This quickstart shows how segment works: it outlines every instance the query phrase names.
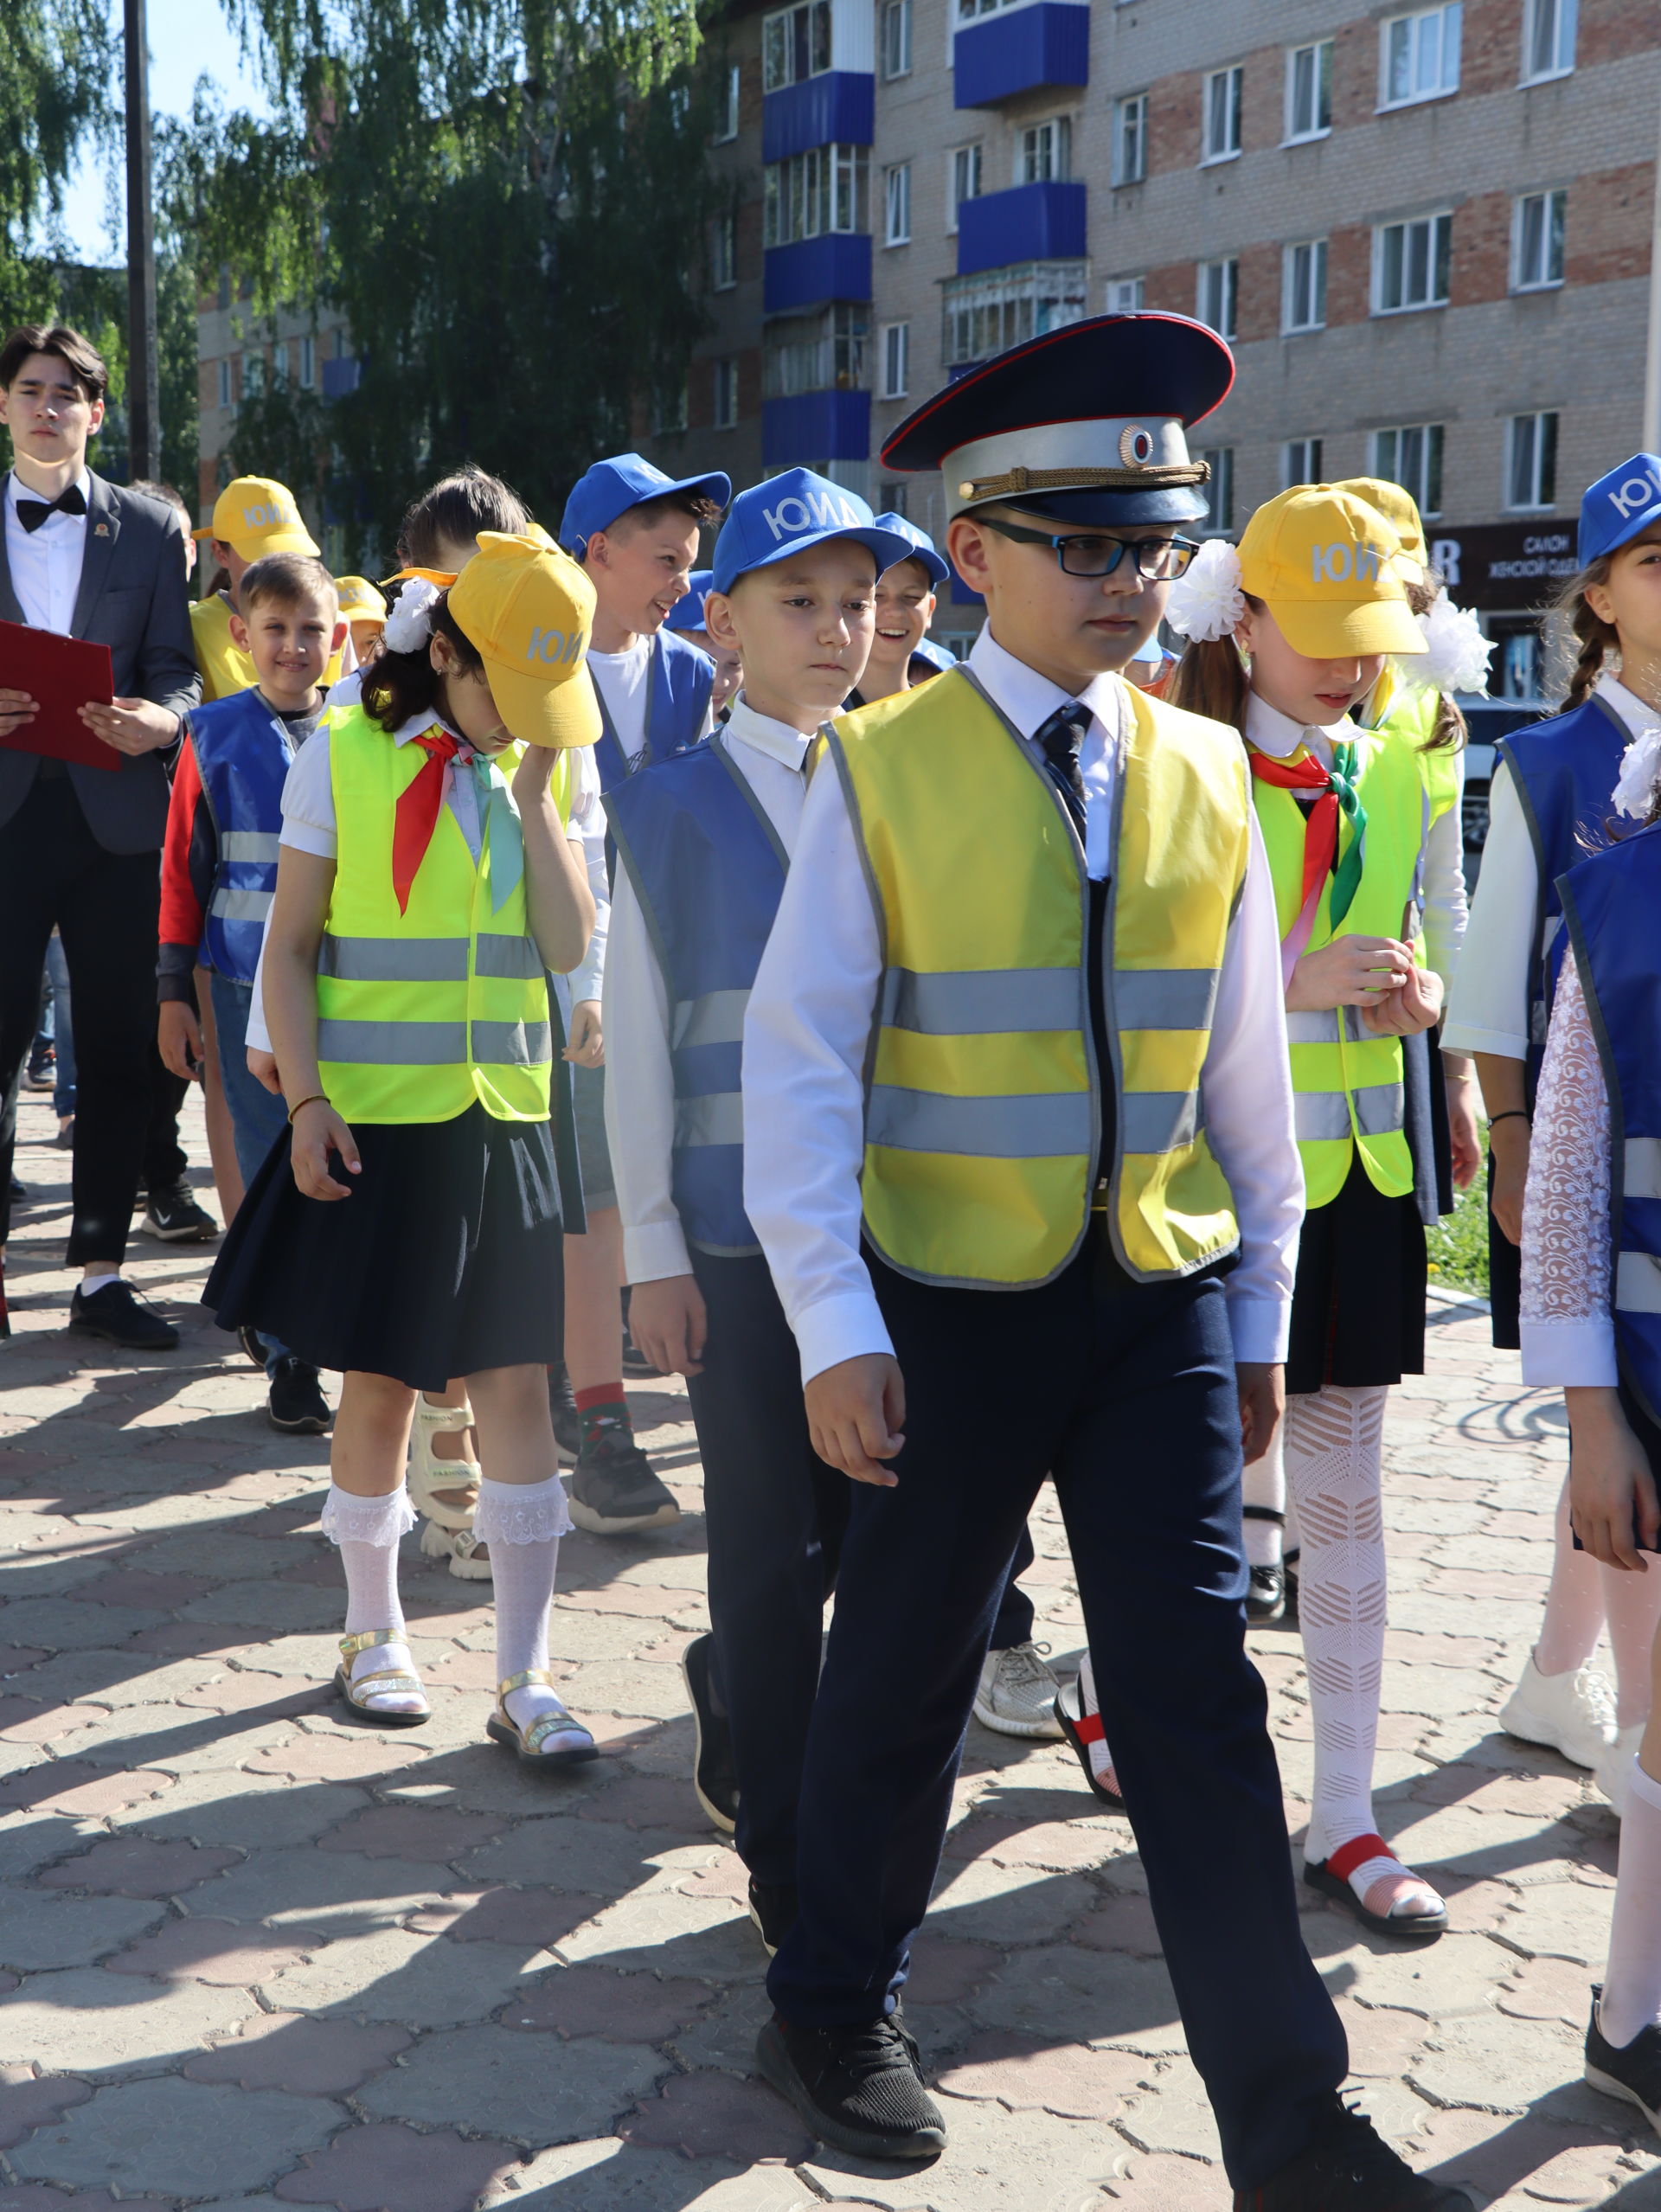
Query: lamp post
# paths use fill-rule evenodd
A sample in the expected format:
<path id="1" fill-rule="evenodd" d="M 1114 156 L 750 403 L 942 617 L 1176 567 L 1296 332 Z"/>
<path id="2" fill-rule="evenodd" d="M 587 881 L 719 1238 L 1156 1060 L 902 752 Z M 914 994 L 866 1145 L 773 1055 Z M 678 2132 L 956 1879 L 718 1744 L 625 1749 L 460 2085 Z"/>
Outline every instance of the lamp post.
<path id="1" fill-rule="evenodd" d="M 134 479 L 160 477 L 160 420 L 157 355 L 157 313 L 151 188 L 151 123 L 148 87 L 146 0 L 124 0 L 129 342 L 129 477 Z"/>

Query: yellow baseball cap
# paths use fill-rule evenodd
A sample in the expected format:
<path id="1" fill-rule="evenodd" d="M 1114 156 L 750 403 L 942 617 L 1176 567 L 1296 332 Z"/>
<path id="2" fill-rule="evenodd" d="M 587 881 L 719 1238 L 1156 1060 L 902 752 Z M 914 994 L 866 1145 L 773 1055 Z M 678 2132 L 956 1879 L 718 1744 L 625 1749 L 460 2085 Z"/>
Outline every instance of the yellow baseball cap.
<path id="1" fill-rule="evenodd" d="M 381 592 L 366 579 L 354 574 L 337 578 L 340 618 L 349 620 L 385 622 L 388 612 L 387 602 Z"/>
<path id="2" fill-rule="evenodd" d="M 1372 505 L 1334 486 L 1290 489 L 1256 510 L 1237 546 L 1243 590 L 1264 602 L 1295 651 L 1313 658 L 1423 653 L 1426 641 L 1407 603 L 1403 580 L 1395 564 L 1398 538 L 1393 527 Z"/>
<path id="3" fill-rule="evenodd" d="M 1428 562 L 1428 548 L 1420 512 L 1413 497 L 1403 487 L 1385 479 L 1365 477 L 1342 480 L 1331 488 L 1351 494 L 1374 508 L 1395 529 L 1400 544 L 1395 564 L 1405 582 L 1416 585 L 1423 582 Z"/>
<path id="4" fill-rule="evenodd" d="M 579 565 L 557 548 L 547 550 L 523 536 L 483 531 L 478 537 L 478 551 L 451 587 L 448 606 L 460 628 L 481 657 L 504 726 L 516 740 L 555 747 L 591 745 L 601 736 L 601 720 L 585 660 L 595 606 L 594 587 Z"/>
<path id="5" fill-rule="evenodd" d="M 557 542 L 545 528 L 533 519 L 528 519 L 523 535 L 534 544 L 542 550 L 557 550 Z"/>
<path id="6" fill-rule="evenodd" d="M 192 532 L 196 539 L 215 539 L 230 545 L 239 555 L 251 562 L 266 555 L 284 553 L 317 557 L 319 549 L 305 527 L 292 492 L 277 480 L 241 476 L 232 480 L 217 496 L 210 523 Z"/>

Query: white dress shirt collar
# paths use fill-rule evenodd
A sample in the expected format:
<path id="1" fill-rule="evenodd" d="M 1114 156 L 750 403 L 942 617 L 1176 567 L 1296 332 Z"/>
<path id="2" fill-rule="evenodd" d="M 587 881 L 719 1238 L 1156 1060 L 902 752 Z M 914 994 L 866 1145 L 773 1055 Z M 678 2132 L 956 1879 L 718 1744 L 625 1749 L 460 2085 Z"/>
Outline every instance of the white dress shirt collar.
<path id="1" fill-rule="evenodd" d="M 1661 714 L 1626 687 L 1613 674 L 1606 670 L 1598 678 L 1594 686 L 1595 692 L 1624 723 L 1630 735 L 1634 737 L 1661 724 Z"/>
<path id="2" fill-rule="evenodd" d="M 436 713 L 430 711 L 410 718 L 393 734 L 393 743 L 401 747 L 420 736 L 435 729 L 456 738 L 459 743 L 470 756 L 472 749 L 466 741 Z"/>
<path id="3" fill-rule="evenodd" d="M 969 667 L 1009 721 L 1026 738 L 1031 739 L 1053 713 L 1074 699 L 1087 708 L 1105 732 L 1119 734 L 1123 697 L 1122 679 L 1109 671 L 1098 676 L 1080 693 L 1068 693 L 999 644 L 989 625 L 983 627 L 968 656 Z"/>
<path id="4" fill-rule="evenodd" d="M 1247 694 L 1246 735 L 1253 747 L 1276 760 L 1286 760 L 1305 747 L 1324 765 L 1330 765 L 1332 745 L 1351 741 L 1360 734 L 1347 715 L 1331 726 L 1304 726 L 1271 705 L 1254 691 Z"/>
<path id="5" fill-rule="evenodd" d="M 786 723 L 762 715 L 749 706 L 741 689 L 734 700 L 725 728 L 725 736 L 741 741 L 785 767 L 800 773 L 814 740 Z"/>
<path id="6" fill-rule="evenodd" d="M 14 509 L 19 498 L 43 501 L 45 495 L 34 490 L 21 478 L 14 466 L 8 476 L 8 497 Z M 90 504 L 91 478 L 89 471 L 84 468 L 74 483 L 83 499 Z M 65 516 L 49 518 L 55 522 L 60 520 L 74 522 L 84 518 Z"/>

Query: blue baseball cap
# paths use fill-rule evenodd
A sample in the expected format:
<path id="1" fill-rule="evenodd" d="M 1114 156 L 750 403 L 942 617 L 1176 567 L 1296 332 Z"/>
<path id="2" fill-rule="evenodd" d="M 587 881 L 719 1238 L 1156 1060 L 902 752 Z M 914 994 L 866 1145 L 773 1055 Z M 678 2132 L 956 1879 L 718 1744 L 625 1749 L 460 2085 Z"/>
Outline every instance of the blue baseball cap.
<path id="1" fill-rule="evenodd" d="M 732 497 L 731 481 L 721 471 L 684 479 L 673 479 L 637 453 L 625 453 L 593 463 L 572 490 L 561 518 L 558 541 L 568 552 L 580 559 L 591 535 L 609 529 L 630 507 L 680 492 L 708 499 L 724 509 Z"/>
<path id="2" fill-rule="evenodd" d="M 711 584 L 713 571 L 704 569 L 690 572 L 687 593 L 675 604 L 665 621 L 664 627 L 676 632 L 689 632 L 703 629 L 705 603 Z"/>
<path id="3" fill-rule="evenodd" d="M 1581 567 L 1630 542 L 1661 516 L 1661 456 L 1642 451 L 1599 478 L 1585 492 L 1580 508 L 1578 561 Z"/>
<path id="4" fill-rule="evenodd" d="M 715 546 L 711 588 L 725 594 L 741 576 L 833 538 L 850 538 L 872 550 L 879 574 L 914 552 L 910 538 L 878 523 L 866 501 L 808 469 L 797 467 L 744 490 L 733 502 Z"/>
<path id="5" fill-rule="evenodd" d="M 949 565 L 939 553 L 930 537 L 900 514 L 891 511 L 875 516 L 876 526 L 903 536 L 909 542 L 910 550 L 907 557 L 917 561 L 925 569 L 932 584 L 938 586 L 951 574 Z"/>
<path id="6" fill-rule="evenodd" d="M 923 660 L 939 672 L 947 672 L 959 666 L 958 659 L 948 649 L 940 645 L 926 637 L 914 648 L 910 657 L 914 661 Z"/>

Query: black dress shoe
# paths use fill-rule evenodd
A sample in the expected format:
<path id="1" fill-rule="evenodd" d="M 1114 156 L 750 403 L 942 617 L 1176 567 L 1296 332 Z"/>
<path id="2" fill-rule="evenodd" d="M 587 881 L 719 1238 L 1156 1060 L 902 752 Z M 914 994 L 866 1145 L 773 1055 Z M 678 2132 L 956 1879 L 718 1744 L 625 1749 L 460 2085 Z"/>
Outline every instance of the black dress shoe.
<path id="1" fill-rule="evenodd" d="M 1657 2132 L 1661 2134 L 1661 2026 L 1648 2024 L 1626 2046 L 1611 2045 L 1601 2032 L 1598 2014 L 1602 1986 L 1594 1984 L 1592 2012 L 1585 2044 L 1585 2080 L 1602 2093 L 1637 2106 Z"/>
<path id="2" fill-rule="evenodd" d="M 712 1824 L 726 1834 L 735 1832 L 738 1792 L 728 1718 L 717 1706 L 713 1679 L 715 1649 L 713 1635 L 707 1633 L 694 1639 L 683 1654 L 682 1668 L 694 1713 L 696 1728 L 694 1785 L 700 1805 Z"/>
<path id="3" fill-rule="evenodd" d="M 270 1427 L 285 1433 L 322 1433 L 328 1429 L 333 1415 L 321 1388 L 317 1368 L 291 1353 L 279 1358 L 270 1376 L 267 1415 Z"/>
<path id="4" fill-rule="evenodd" d="M 552 1363 L 548 1369 L 550 1411 L 556 1439 L 563 1454 L 573 1462 L 580 1452 L 581 1439 L 581 1420 L 576 1406 L 569 1373 L 563 1361 Z"/>
<path id="5" fill-rule="evenodd" d="M 1235 2190 L 1234 2212 L 1472 2212 L 1471 2199 L 1464 2190 L 1446 2186 L 1415 2173 L 1377 2134 L 1365 2114 L 1350 2109 L 1335 2092 L 1319 2115 L 1309 2148 L 1261 2185 Z"/>
<path id="6" fill-rule="evenodd" d="M 849 2027 L 811 2029 L 791 2026 L 776 2015 L 760 2031 L 757 2046 L 758 2066 L 764 2078 L 792 2105 L 818 2139 L 854 2155 L 875 2158 L 919 2159 L 934 2157 L 946 2147 L 944 2117 L 921 2082 L 918 2049 L 896 2016 Z"/>
<path id="7" fill-rule="evenodd" d="M 748 1911 L 770 1958 L 774 1955 L 792 1928 L 798 1916 L 798 1891 L 795 1883 L 771 1885 L 759 1883 L 751 1878 L 747 1890 Z"/>
<path id="8" fill-rule="evenodd" d="M 122 1278 L 106 1284 L 88 1298 L 77 1287 L 72 1297 L 68 1325 L 72 1331 L 100 1338 L 137 1350 L 166 1350 L 178 1348 L 180 1333 Z"/>
<path id="9" fill-rule="evenodd" d="M 1280 1620 L 1286 1613 L 1286 1577 L 1284 1566 L 1279 1562 L 1270 1565 L 1249 1567 L 1249 1583 L 1245 1608 L 1247 1621 L 1254 1625 L 1268 1625 Z"/>

